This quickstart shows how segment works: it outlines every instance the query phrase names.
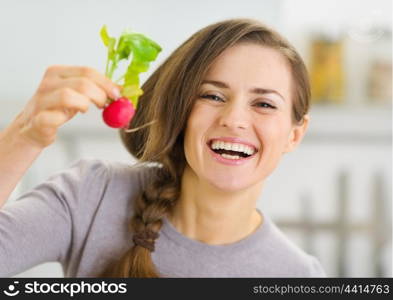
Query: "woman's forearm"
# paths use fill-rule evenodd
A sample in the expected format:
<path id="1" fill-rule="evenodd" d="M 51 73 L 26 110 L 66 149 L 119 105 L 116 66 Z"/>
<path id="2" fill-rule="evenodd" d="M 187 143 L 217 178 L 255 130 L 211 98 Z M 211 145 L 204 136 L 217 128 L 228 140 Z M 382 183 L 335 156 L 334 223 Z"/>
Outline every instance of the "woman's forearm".
<path id="1" fill-rule="evenodd" d="M 19 134 L 20 125 L 18 115 L 13 122 L 6 128 L 0 132 L 0 208 L 3 206 L 23 176 L 41 152 L 42 152 L 43 148 L 38 146 L 33 145 L 22 138 Z"/>

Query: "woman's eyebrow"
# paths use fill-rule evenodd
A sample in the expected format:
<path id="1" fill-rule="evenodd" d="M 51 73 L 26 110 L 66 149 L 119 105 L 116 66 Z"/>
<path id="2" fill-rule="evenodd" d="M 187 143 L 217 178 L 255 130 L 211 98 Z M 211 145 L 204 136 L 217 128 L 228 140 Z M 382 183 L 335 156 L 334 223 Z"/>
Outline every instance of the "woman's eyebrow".
<path id="1" fill-rule="evenodd" d="M 250 90 L 251 93 L 262 95 L 269 94 L 273 93 L 276 94 L 285 102 L 285 100 L 283 96 L 277 91 L 272 89 L 268 89 L 264 88 L 255 87 Z M 202 84 L 211 84 L 221 88 L 228 89 L 229 87 L 229 85 L 223 82 L 215 80 L 204 80 L 203 79 Z"/>

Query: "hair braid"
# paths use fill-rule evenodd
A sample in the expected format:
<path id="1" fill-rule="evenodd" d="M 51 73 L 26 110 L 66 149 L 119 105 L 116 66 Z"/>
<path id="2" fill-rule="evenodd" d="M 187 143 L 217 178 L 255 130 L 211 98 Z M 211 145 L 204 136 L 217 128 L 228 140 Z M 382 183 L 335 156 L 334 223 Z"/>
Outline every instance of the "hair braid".
<path id="1" fill-rule="evenodd" d="M 152 172 L 148 172 L 151 177 L 153 172 L 153 179 L 136 198 L 134 204 L 134 214 L 129 225 L 130 231 L 135 235 L 142 234 L 146 229 L 158 234 L 162 224 L 162 220 L 170 211 L 175 202 L 178 198 L 180 191 L 180 185 L 179 180 L 174 180 L 170 172 L 166 170 L 163 168 L 157 168 Z M 141 277 L 150 278 L 163 276 L 156 269 L 152 261 L 150 250 L 135 243 L 132 248 L 125 253 L 116 265 L 111 266 L 101 274 L 102 277 Z M 149 240 L 154 246 L 154 238 Z"/>

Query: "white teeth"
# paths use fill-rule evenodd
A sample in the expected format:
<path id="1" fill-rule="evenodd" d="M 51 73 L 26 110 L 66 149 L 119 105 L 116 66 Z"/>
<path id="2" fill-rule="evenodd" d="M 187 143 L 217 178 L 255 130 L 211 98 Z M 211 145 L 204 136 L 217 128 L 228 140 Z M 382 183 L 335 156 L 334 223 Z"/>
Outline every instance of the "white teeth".
<path id="1" fill-rule="evenodd" d="M 221 156 L 227 159 L 233 159 L 231 160 L 239 159 L 241 158 L 237 155 L 231 155 L 225 154 L 221 154 Z"/>
<path id="2" fill-rule="evenodd" d="M 229 143 L 224 143 L 224 149 L 227 150 L 232 150 L 232 145 Z"/>
<path id="3" fill-rule="evenodd" d="M 251 155 L 255 152 L 253 148 L 243 144 L 233 143 L 229 143 L 221 141 L 215 141 L 211 144 L 211 148 L 215 150 L 218 149 L 233 150 L 231 151 L 243 152 L 249 155 Z"/>
<path id="4" fill-rule="evenodd" d="M 248 147 L 247 147 L 244 145 L 240 145 L 239 148 L 238 152 L 239 151 L 243 152 L 247 154 L 248 154 Z"/>

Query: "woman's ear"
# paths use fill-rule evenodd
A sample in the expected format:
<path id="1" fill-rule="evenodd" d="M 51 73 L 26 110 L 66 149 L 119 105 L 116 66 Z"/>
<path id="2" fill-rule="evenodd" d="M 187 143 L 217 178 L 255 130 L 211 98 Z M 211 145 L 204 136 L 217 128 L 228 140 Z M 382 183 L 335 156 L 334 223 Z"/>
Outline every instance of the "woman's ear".
<path id="1" fill-rule="evenodd" d="M 308 127 L 310 118 L 308 114 L 303 117 L 303 123 L 299 125 L 295 125 L 291 130 L 291 132 L 288 138 L 288 140 L 284 150 L 283 154 L 286 153 L 291 152 L 299 145 L 303 138 L 305 134 Z"/>

